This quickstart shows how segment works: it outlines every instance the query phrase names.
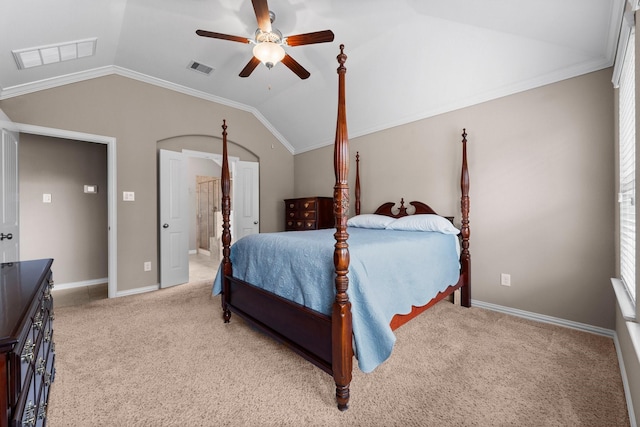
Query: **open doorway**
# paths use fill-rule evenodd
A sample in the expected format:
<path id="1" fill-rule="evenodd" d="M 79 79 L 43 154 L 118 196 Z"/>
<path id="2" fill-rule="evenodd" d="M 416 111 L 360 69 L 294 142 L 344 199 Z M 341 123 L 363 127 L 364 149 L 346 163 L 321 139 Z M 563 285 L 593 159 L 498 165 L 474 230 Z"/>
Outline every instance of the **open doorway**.
<path id="1" fill-rule="evenodd" d="M 190 154 L 187 160 L 187 178 L 189 193 L 189 281 L 206 280 L 213 280 L 221 260 L 221 234 L 222 228 L 220 175 L 221 177 L 221 167 L 212 159 Z"/>
<path id="2" fill-rule="evenodd" d="M 105 144 L 107 152 L 106 156 L 107 170 L 107 184 L 104 189 L 107 194 L 107 211 L 108 261 L 108 297 L 113 298 L 117 296 L 117 243 L 116 194 L 115 190 L 117 181 L 115 172 L 116 154 L 116 139 L 111 137 L 86 133 L 19 123 L 11 124 L 19 134 L 39 135 L 47 137 L 68 139 L 81 142 L 90 143 Z"/>
<path id="3" fill-rule="evenodd" d="M 200 251 L 197 241 L 196 176 L 217 178 L 221 176 L 222 155 L 214 153 L 223 152 L 220 138 L 201 135 L 182 135 L 158 141 L 159 163 L 159 251 L 160 287 L 164 288 L 203 278 L 212 281 L 219 267 L 219 261 Z M 255 232 L 259 232 L 259 158 L 241 146 L 230 144 L 229 156 L 232 191 L 231 233 L 233 239 Z M 185 194 L 188 200 L 184 203 L 168 203 L 179 199 Z M 197 272 L 190 274 L 189 269 L 197 269 Z M 178 208 L 188 204 L 188 209 Z"/>

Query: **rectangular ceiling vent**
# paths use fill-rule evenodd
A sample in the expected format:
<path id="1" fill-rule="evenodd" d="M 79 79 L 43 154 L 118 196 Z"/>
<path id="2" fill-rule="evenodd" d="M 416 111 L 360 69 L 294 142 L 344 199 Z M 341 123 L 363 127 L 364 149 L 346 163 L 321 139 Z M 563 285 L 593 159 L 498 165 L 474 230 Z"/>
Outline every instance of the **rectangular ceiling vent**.
<path id="1" fill-rule="evenodd" d="M 65 61 L 72 60 L 95 55 L 97 38 L 86 39 L 49 45 L 15 50 L 11 51 L 19 69 L 24 69 Z"/>
<path id="2" fill-rule="evenodd" d="M 189 68 L 195 71 L 208 75 L 210 75 L 214 68 L 197 62 L 195 61 L 191 61 L 189 65 Z"/>

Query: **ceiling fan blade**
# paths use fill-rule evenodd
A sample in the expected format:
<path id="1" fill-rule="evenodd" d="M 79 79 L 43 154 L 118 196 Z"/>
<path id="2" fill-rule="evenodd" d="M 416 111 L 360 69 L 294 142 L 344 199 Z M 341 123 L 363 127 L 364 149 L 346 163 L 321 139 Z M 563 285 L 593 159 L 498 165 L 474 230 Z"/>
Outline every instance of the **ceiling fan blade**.
<path id="1" fill-rule="evenodd" d="M 319 43 L 330 42 L 334 40 L 334 33 L 330 30 L 321 31 L 291 36 L 286 37 L 286 44 L 290 46 L 295 46 L 313 44 Z"/>
<path id="2" fill-rule="evenodd" d="M 245 37 L 236 36 L 213 32 L 202 30 L 196 30 L 196 34 L 200 36 L 220 39 L 238 42 L 243 43 L 250 43 L 249 39 Z"/>
<path id="3" fill-rule="evenodd" d="M 292 57 L 287 54 L 286 53 L 281 62 L 291 70 L 302 79 L 307 79 L 310 75 L 310 73 L 296 61 Z"/>
<path id="4" fill-rule="evenodd" d="M 239 76 L 242 77 L 248 77 L 260 63 L 260 60 L 255 57 L 255 56 L 251 58 L 251 59 L 240 73 Z"/>
<path id="5" fill-rule="evenodd" d="M 259 29 L 265 32 L 272 32 L 271 22 L 267 0 L 252 0 L 252 2 L 258 25 Z"/>

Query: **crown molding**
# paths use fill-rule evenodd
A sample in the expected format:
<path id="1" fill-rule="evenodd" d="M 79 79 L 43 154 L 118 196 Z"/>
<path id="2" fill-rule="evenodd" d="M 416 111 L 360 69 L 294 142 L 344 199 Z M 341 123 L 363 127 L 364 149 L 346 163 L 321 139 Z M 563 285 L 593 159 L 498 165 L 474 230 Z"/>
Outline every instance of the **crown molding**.
<path id="1" fill-rule="evenodd" d="M 219 104 L 251 113 L 291 154 L 295 154 L 295 150 L 285 137 L 264 117 L 260 111 L 253 107 L 201 91 L 193 89 L 164 80 L 156 78 L 118 66 L 106 66 L 85 71 L 14 86 L 3 88 L 0 92 L 0 101 L 7 99 L 83 81 L 115 74 L 184 94 Z"/>

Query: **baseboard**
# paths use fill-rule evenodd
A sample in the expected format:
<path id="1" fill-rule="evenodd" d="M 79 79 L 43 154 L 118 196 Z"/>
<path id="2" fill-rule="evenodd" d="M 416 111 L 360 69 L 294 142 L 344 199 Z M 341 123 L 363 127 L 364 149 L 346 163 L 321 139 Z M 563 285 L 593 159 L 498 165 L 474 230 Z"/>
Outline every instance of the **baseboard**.
<path id="1" fill-rule="evenodd" d="M 118 291 L 116 294 L 116 298 L 121 297 L 144 293 L 158 290 L 159 289 L 159 285 L 158 284 L 139 288 L 131 289 L 132 290 Z"/>
<path id="2" fill-rule="evenodd" d="M 194 250 L 189 250 L 189 254 L 191 255 L 199 253 L 198 252 L 198 250 L 192 249 Z"/>
<path id="3" fill-rule="evenodd" d="M 582 323 L 540 314 L 512 308 L 484 302 L 473 299 L 471 305 L 473 306 L 520 317 L 539 322 L 552 324 L 569 328 L 583 331 L 612 338 L 616 335 L 614 330 L 599 327 Z"/>
<path id="4" fill-rule="evenodd" d="M 635 413 L 633 407 L 633 403 L 631 397 L 631 393 L 621 348 L 618 340 L 617 332 L 614 332 L 614 337 L 613 337 L 619 366 L 622 380 L 624 393 L 627 406 L 630 423 L 630 427 L 637 427 L 637 423 L 635 417 Z"/>
<path id="5" fill-rule="evenodd" d="M 95 279 L 83 281 L 60 284 L 55 282 L 54 289 L 57 290 L 61 290 L 77 288 L 82 287 L 93 286 L 108 283 L 110 279 L 106 278 L 101 278 L 99 279 Z"/>

